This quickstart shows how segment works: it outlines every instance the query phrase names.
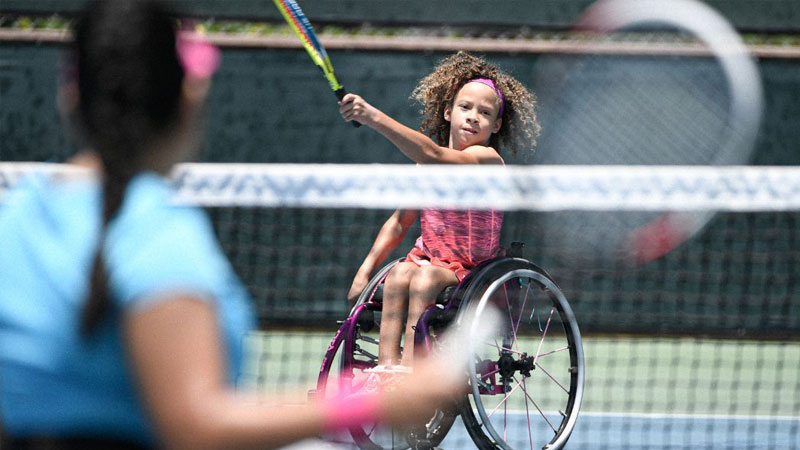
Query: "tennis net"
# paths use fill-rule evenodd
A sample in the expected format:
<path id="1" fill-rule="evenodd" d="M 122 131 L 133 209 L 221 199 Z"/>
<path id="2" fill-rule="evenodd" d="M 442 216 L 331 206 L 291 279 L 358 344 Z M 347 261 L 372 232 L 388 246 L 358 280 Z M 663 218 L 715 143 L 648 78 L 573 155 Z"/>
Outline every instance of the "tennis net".
<path id="1" fill-rule="evenodd" d="M 581 415 L 567 448 L 596 449 L 794 449 L 800 444 L 800 167 L 616 166 L 431 167 L 371 165 L 268 165 L 188 164 L 179 166 L 171 176 L 178 191 L 175 201 L 207 207 L 224 249 L 254 298 L 263 329 L 249 338 L 250 355 L 245 385 L 275 394 L 313 388 L 326 347 L 347 311 L 346 295 L 353 277 L 381 226 L 395 208 L 443 207 L 506 210 L 501 243 L 525 242 L 524 256 L 549 272 L 563 290 L 577 316 L 586 357 L 586 380 Z M 0 163 L 0 197 L 28 171 L 65 171 L 61 165 Z M 459 421 L 440 447 L 473 448 L 473 444 Z M 420 229 L 416 226 L 390 258 L 401 256 L 412 247 Z"/>

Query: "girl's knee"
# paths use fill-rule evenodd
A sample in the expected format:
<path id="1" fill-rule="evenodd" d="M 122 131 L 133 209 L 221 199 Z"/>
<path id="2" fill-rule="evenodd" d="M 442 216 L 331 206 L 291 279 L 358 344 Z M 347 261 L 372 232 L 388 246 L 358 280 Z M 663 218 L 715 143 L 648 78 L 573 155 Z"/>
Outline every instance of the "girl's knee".
<path id="1" fill-rule="evenodd" d="M 401 262 L 394 266 L 388 274 L 384 282 L 385 289 L 407 289 L 416 267 L 413 263 Z"/>

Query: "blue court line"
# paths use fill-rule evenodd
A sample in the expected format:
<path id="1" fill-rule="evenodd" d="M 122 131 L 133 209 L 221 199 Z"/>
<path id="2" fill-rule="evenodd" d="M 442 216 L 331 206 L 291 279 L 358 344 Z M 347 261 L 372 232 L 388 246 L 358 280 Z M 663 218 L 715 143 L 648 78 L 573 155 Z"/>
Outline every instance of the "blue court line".
<path id="1" fill-rule="evenodd" d="M 582 413 L 565 449 L 596 450 L 616 449 L 637 450 L 776 450 L 800 450 L 800 416 L 737 416 L 715 415 L 658 414 Z M 457 422 L 440 446 L 443 449 L 467 449 L 475 448 L 461 422 Z M 513 430 L 523 430 L 527 425 L 524 413 L 509 415 L 509 427 Z M 532 434 L 539 437 L 539 442 L 544 442 L 553 433 L 540 421 L 534 423 Z M 512 442 L 515 449 L 530 449 L 527 433 L 516 431 L 520 442 Z M 537 444 L 533 447 L 539 450 L 543 446 Z"/>

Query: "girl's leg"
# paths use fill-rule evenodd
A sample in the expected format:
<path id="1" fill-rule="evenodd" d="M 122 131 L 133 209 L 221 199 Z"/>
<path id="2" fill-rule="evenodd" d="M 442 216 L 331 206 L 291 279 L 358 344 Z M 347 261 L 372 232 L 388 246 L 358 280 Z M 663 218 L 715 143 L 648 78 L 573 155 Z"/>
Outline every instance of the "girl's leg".
<path id="1" fill-rule="evenodd" d="M 401 262 L 391 269 L 385 281 L 384 288 L 380 329 L 380 338 L 378 364 L 388 365 L 400 361 L 400 342 L 403 330 L 403 320 L 408 309 L 409 293 L 409 284 L 414 272 L 420 268 L 412 262 Z"/>
<path id="2" fill-rule="evenodd" d="M 434 266 L 420 267 L 414 272 L 409 285 L 409 296 L 408 317 L 406 325 L 405 338 L 406 345 L 402 357 L 402 364 L 410 366 L 413 361 L 413 346 L 416 323 L 427 307 L 435 303 L 437 297 L 444 288 L 458 283 L 458 279 L 454 272 L 445 268 Z"/>

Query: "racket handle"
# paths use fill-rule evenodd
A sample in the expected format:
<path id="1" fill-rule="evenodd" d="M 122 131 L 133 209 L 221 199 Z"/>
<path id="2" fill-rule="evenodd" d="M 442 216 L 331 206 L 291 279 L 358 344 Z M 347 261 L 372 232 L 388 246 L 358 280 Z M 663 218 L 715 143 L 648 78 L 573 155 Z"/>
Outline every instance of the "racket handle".
<path id="1" fill-rule="evenodd" d="M 342 100 L 344 96 L 348 93 L 343 86 L 339 89 L 334 91 L 335 94 L 340 101 Z M 354 120 L 349 123 L 351 123 L 353 127 L 357 128 L 361 126 L 362 124 Z"/>

